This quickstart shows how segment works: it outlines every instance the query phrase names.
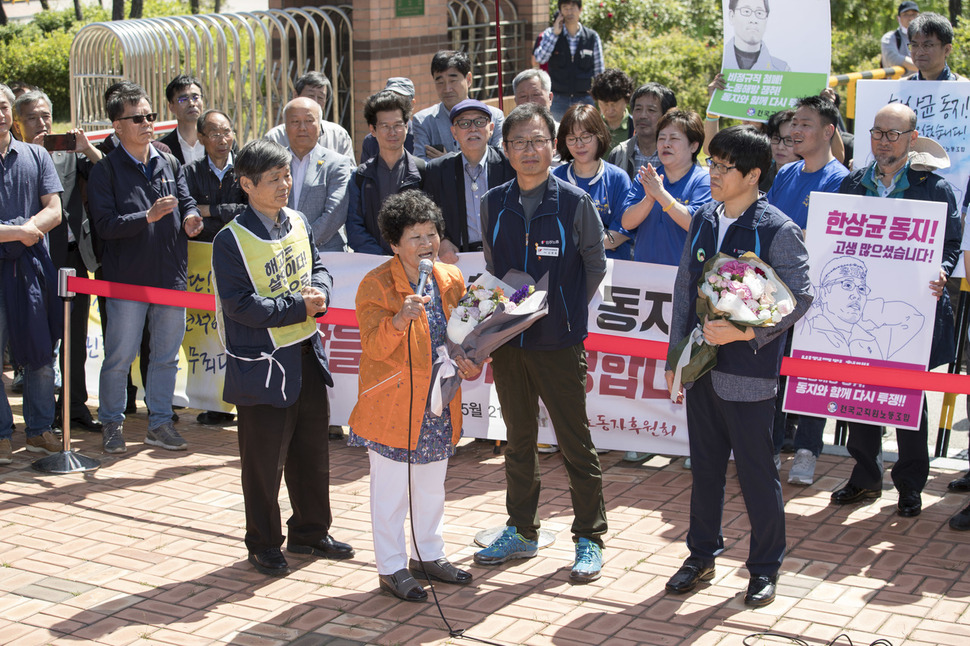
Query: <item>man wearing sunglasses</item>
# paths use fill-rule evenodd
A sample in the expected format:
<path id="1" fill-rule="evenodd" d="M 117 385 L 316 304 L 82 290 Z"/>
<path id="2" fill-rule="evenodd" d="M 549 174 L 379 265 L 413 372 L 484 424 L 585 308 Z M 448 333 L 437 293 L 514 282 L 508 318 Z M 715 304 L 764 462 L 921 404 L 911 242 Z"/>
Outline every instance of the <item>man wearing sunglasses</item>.
<path id="1" fill-rule="evenodd" d="M 480 224 L 480 201 L 489 188 L 500 185 L 516 176 L 504 154 L 488 144 L 495 127 L 486 104 L 473 99 L 467 99 L 457 104 L 450 112 L 452 135 L 459 145 L 460 150 L 432 160 L 427 165 L 424 189 L 441 208 L 446 227 L 438 255 L 444 262 L 458 262 L 457 252 L 479 251 L 483 248 Z"/>
<path id="2" fill-rule="evenodd" d="M 121 144 L 92 169 L 88 191 L 90 214 L 100 239 L 104 241 L 102 264 L 104 280 L 178 290 L 187 289 L 187 239 L 201 233 L 203 224 L 194 199 L 190 196 L 181 165 L 170 153 L 160 153 L 152 144 L 157 113 L 153 112 L 146 92 L 135 84 L 126 84 L 108 97 L 107 110 Z M 100 380 L 100 419 L 103 424 L 103 446 L 106 453 L 121 453 L 126 450 L 123 434 L 127 374 L 140 346 L 146 320 L 152 340 L 146 387 L 146 399 L 150 412 L 146 443 L 170 450 L 184 450 L 187 444 L 172 425 L 172 402 L 176 380 L 178 351 L 185 331 L 185 308 L 111 298 L 105 303 L 108 321 L 105 337 L 105 353 Z"/>
<path id="3" fill-rule="evenodd" d="M 205 110 L 205 99 L 200 80 L 186 75 L 178 75 L 166 86 L 166 95 L 169 110 L 177 121 L 177 127 L 159 140 L 168 146 L 181 164 L 187 165 L 205 156 L 205 147 L 198 137 L 197 123 L 199 118 Z"/>
<path id="4" fill-rule="evenodd" d="M 932 369 L 953 360 L 955 353 L 955 339 L 953 313 L 948 294 L 944 287 L 959 258 L 962 227 L 953 190 L 945 179 L 913 161 L 909 152 L 918 145 L 917 114 L 902 103 L 891 103 L 877 111 L 870 134 L 874 162 L 849 174 L 841 185 L 840 193 L 947 203 L 947 216 L 942 261 L 938 279 L 929 283 L 929 289 L 937 299 L 933 337 L 928 368 Z M 847 448 L 856 463 L 847 483 L 831 495 L 832 502 L 840 505 L 875 499 L 881 497 L 883 473 L 881 454 L 882 427 L 850 421 Z M 921 492 L 926 484 L 929 470 L 927 409 L 925 397 L 919 431 L 904 430 L 896 433 L 899 457 L 892 470 L 892 480 L 899 494 L 897 511 L 900 516 L 913 517 L 921 514 Z"/>

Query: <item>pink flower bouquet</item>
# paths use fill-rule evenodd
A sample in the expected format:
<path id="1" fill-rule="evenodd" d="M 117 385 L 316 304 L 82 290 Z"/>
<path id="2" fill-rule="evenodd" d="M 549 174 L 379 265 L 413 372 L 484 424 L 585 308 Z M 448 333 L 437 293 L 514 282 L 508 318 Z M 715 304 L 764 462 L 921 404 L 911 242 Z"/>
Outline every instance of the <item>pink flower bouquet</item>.
<path id="1" fill-rule="evenodd" d="M 457 393 L 461 380 L 457 373 L 454 358 L 460 355 L 480 365 L 493 351 L 522 332 L 548 312 L 546 288 L 548 278 L 544 276 L 535 286 L 530 275 L 512 269 L 500 280 L 487 273 L 482 274 L 468 290 L 450 314 L 447 331 L 447 344 L 437 348 L 433 371 L 429 405 L 431 412 L 438 416 Z"/>
<path id="2" fill-rule="evenodd" d="M 726 319 L 742 330 L 751 327 L 769 327 L 777 324 L 795 308 L 795 297 L 770 266 L 762 261 L 751 251 L 737 258 L 720 253 L 706 263 L 703 275 L 698 284 L 696 311 L 701 324 L 669 352 L 668 362 L 674 369 L 675 375 L 670 397 L 674 399 L 682 383 L 694 382 L 716 366 L 718 348 L 705 343 L 702 330 L 704 320 Z"/>

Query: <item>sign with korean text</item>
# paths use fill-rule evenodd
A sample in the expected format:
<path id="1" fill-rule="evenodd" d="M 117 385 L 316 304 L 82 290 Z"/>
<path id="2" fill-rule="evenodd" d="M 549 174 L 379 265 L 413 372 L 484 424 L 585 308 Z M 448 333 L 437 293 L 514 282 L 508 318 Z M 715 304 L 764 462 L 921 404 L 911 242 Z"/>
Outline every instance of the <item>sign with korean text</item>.
<path id="1" fill-rule="evenodd" d="M 589 352 L 587 356 L 587 414 L 594 443 L 599 448 L 642 451 L 668 455 L 688 455 L 686 414 L 684 406 L 671 403 L 665 386 L 663 361 L 626 356 L 621 353 Z M 672 305 L 671 294 L 677 267 L 608 260 L 608 273 L 589 309 L 589 331 L 629 338 L 667 342 Z M 361 351 L 358 329 L 351 327 L 322 325 L 334 384 L 331 396 L 331 424 L 346 423 L 357 399 L 357 373 Z M 505 440 L 505 428 L 490 369 L 486 367 L 477 380 L 462 382 L 463 427 L 465 436 Z M 364 274 L 388 258 L 361 254 L 323 253 L 324 263 L 334 276 L 332 307 L 353 309 L 357 286 Z M 485 270 L 482 253 L 460 254 L 459 266 L 467 282 L 471 282 Z M 540 443 L 556 443 L 548 413 L 541 404 L 538 419 Z"/>
<path id="2" fill-rule="evenodd" d="M 853 164 L 856 169 L 864 167 L 873 162 L 870 133 L 876 112 L 890 102 L 901 102 L 913 109 L 918 117 L 916 129 L 921 136 L 932 139 L 941 145 L 949 157 L 950 166 L 934 171 L 952 183 L 958 206 L 963 204 L 970 170 L 970 140 L 970 82 L 936 81 L 867 80 L 858 82 L 857 89 L 855 126 L 856 132 Z"/>
<path id="3" fill-rule="evenodd" d="M 843 364 L 926 370 L 932 340 L 936 302 L 927 285 L 939 277 L 946 216 L 946 203 L 812 192 L 810 201 L 806 241 L 811 261 L 810 277 L 815 298 L 808 313 L 794 325 L 792 357 Z M 923 391 L 789 377 L 786 389 L 784 410 L 796 413 L 912 429 L 919 428 Z M 838 375 L 838 367 L 833 364 L 833 375 Z"/>
<path id="4" fill-rule="evenodd" d="M 829 1 L 820 0 L 721 0 L 724 19 L 724 41 L 721 70 L 726 88 L 714 91 L 708 109 L 708 113 L 745 120 L 765 122 L 773 113 L 791 108 L 798 98 L 817 94 L 827 86 L 831 55 L 831 31 L 829 19 Z"/>

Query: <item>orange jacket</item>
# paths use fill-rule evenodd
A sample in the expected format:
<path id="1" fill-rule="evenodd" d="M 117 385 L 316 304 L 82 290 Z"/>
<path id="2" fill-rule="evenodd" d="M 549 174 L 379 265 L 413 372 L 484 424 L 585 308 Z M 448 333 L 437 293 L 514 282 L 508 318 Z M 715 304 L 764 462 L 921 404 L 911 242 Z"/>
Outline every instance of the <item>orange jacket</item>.
<path id="1" fill-rule="evenodd" d="M 402 308 L 405 298 L 413 292 L 400 260 L 396 256 L 365 275 L 359 286 L 356 297 L 356 310 L 363 353 L 359 364 L 359 397 L 348 422 L 355 433 L 363 438 L 396 448 L 407 448 L 408 430 L 407 421 L 410 395 L 407 338 L 407 330 L 397 331 L 390 320 Z M 431 383 L 432 369 L 430 332 L 427 318 L 422 318 L 412 323 L 410 348 L 414 383 L 411 422 L 411 449 L 416 448 Z M 452 265 L 439 262 L 434 265 L 433 275 L 440 292 L 446 320 L 465 292 L 464 281 L 460 271 Z M 461 394 L 460 389 L 450 404 L 454 444 L 460 437 L 462 423 Z"/>

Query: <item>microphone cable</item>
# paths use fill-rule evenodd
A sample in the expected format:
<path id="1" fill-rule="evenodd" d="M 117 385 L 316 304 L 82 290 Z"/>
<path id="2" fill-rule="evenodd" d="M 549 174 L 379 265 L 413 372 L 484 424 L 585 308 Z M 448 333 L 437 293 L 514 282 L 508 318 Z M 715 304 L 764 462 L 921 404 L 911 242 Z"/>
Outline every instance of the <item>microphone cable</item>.
<path id="1" fill-rule="evenodd" d="M 414 525 L 414 514 L 412 488 L 412 474 L 411 447 L 412 443 L 414 391 L 412 352 L 411 354 L 412 327 L 413 321 L 409 321 L 406 338 L 408 350 L 409 392 L 408 436 L 407 451 L 407 485 L 409 520 L 412 536 L 412 544 L 415 554 L 416 560 L 423 565 L 424 561 L 420 553 Z M 447 628 L 449 637 L 456 638 L 462 638 L 493 646 L 506 646 L 503 644 L 479 638 L 465 634 L 465 628 L 454 628 L 445 616 L 444 612 L 436 593 L 435 587 L 429 574 L 425 570 L 424 577 L 431 591 L 432 596 L 439 615 Z"/>

